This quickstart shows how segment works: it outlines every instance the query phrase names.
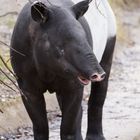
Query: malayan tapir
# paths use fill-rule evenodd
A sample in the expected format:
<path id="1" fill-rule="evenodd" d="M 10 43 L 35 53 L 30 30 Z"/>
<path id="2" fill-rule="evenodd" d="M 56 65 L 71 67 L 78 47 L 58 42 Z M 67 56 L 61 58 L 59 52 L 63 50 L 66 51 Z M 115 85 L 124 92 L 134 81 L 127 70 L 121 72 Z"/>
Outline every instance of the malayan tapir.
<path id="1" fill-rule="evenodd" d="M 82 108 L 81 103 L 83 95 L 83 91 L 84 85 L 88 85 L 91 80 L 91 91 L 88 103 L 88 125 L 87 129 L 86 140 L 106 140 L 103 134 L 102 121 L 103 106 L 106 96 L 108 82 L 112 61 L 113 54 L 116 38 L 116 27 L 115 18 L 111 8 L 107 0 L 98 0 L 94 1 L 90 0 L 86 0 L 82 1 L 78 0 L 42 0 L 29 2 L 25 5 L 18 18 L 14 29 L 11 41 L 11 61 L 13 69 L 17 77 L 17 81 L 22 93 L 22 99 L 28 113 L 33 123 L 34 140 L 48 140 L 49 138 L 48 121 L 43 93 L 48 90 L 51 93 L 55 92 L 62 112 L 61 132 L 60 133 L 61 140 L 83 140 L 81 131 Z"/>

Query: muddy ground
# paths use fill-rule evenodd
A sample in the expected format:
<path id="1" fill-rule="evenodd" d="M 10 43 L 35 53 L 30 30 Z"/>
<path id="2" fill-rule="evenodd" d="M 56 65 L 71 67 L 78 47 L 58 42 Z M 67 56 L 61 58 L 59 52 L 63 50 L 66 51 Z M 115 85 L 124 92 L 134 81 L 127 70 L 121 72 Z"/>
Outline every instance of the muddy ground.
<path id="1" fill-rule="evenodd" d="M 120 16 L 123 21 L 123 27 L 127 29 L 128 35 L 128 42 L 120 43 L 119 41 L 116 46 L 117 48 L 117 53 L 114 59 L 112 69 L 110 80 L 109 87 L 108 95 L 105 103 L 103 124 L 104 126 L 104 133 L 107 139 L 108 140 L 140 140 L 140 137 L 138 137 L 140 133 L 140 78 L 140 37 L 140 9 L 136 9 L 132 11 L 125 10 Z M 33 140 L 33 135 L 31 127 L 27 127 L 23 128 L 19 126 L 19 128 L 12 134 L 5 133 L 5 135 L 0 134 L 0 140 L 6 140 L 4 139 L 15 140 Z M 50 140 L 59 140 L 59 127 L 61 118 L 57 114 L 53 112 L 53 114 L 50 120 Z M 83 129 L 82 127 L 83 136 L 85 137 L 86 130 L 87 114 L 86 112 L 87 108 L 87 98 L 83 102 L 83 111 L 84 109 L 83 118 Z M 10 94 L 10 90 L 6 90 L 2 85 L 1 87 L 0 94 L 2 99 L 6 100 Z M 14 98 L 15 95 L 12 91 L 11 98 Z M 86 94 L 89 90 L 88 86 L 85 90 Z M 6 94 L 8 96 L 3 96 Z"/>

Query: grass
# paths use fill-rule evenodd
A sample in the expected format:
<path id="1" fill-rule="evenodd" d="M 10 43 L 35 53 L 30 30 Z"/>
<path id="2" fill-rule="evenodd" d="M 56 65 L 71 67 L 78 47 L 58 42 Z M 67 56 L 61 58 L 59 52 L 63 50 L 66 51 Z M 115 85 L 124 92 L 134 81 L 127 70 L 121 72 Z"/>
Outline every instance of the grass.
<path id="1" fill-rule="evenodd" d="M 6 22 L 6 26 L 10 27 L 8 28 L 13 28 L 15 23 L 15 21 L 13 19 L 9 18 Z"/>
<path id="2" fill-rule="evenodd" d="M 126 26 L 123 25 L 123 21 L 121 21 L 118 17 L 117 19 L 117 40 L 121 43 L 129 43 L 130 41 L 128 35 L 129 37 L 128 33 L 129 35 L 128 31 L 129 32 Z"/>
<path id="3" fill-rule="evenodd" d="M 6 15 L 8 16 L 0 17 L 0 26 L 2 26 L 1 31 L 2 32 L 0 36 L 0 40 L 6 43 L 7 45 L 8 43 L 9 45 L 10 37 L 9 37 L 11 29 L 13 29 L 17 16 L 15 15 Z M 11 69 L 11 64 L 9 60 L 10 56 L 9 55 L 9 49 L 8 47 L 1 44 L 0 45 L 0 55 L 2 56 L 6 63 L 9 68 Z M 13 77 L 11 77 L 11 75 L 7 69 L 4 65 L 2 61 L 0 59 L 0 67 L 9 77 L 13 79 Z M 2 81 L 7 83 L 11 83 L 5 75 L 1 72 L 0 73 L 0 80 L 2 80 Z M 8 36 L 5 36 L 5 31 L 3 34 L 4 29 L 3 31 L 3 26 L 6 27 L 6 31 L 7 29 L 6 33 L 7 33 L 6 35 Z M 9 35 L 7 35 L 8 33 L 9 31 Z"/>
<path id="4" fill-rule="evenodd" d="M 118 6 L 116 7 L 118 8 L 119 6 L 119 8 L 124 6 L 124 4 L 123 0 L 119 0 L 113 1 L 115 0 L 109 0 L 110 4 L 114 7 Z"/>
<path id="5" fill-rule="evenodd" d="M 117 38 L 118 42 L 123 43 L 129 43 L 130 39 L 129 41 L 128 32 L 129 32 L 127 28 L 125 28 L 127 27 L 123 25 L 123 19 L 121 17 L 123 14 L 125 10 L 129 10 L 134 8 L 134 7 L 132 8 L 132 5 L 134 5 L 136 1 L 139 1 L 140 4 L 140 0 L 134 0 L 130 2 L 130 0 L 115 0 L 117 1 L 113 0 L 109 0 L 110 4 L 111 4 L 112 8 L 115 13 L 117 21 Z"/>
<path id="6" fill-rule="evenodd" d="M 12 15 L 7 15 L 9 16 L 1 17 L 0 18 L 0 26 L 4 26 L 2 25 L 9 27 L 7 28 L 12 29 L 14 26 L 16 20 L 16 16 Z"/>
<path id="7" fill-rule="evenodd" d="M 0 101 L 0 109 L 3 111 L 5 111 L 5 109 L 17 104 L 18 103 L 22 102 L 21 101 L 21 97 L 18 95 L 17 94 L 16 98 L 8 100 L 7 100 L 4 102 Z"/>
<path id="8" fill-rule="evenodd" d="M 1 48 L 0 50 L 0 54 L 3 58 L 9 68 L 11 69 L 11 64 L 9 60 L 10 57 L 9 54 L 7 54 L 3 56 L 2 53 L 3 55 Z M 0 68 L 9 75 L 9 71 L 7 69 L 4 65 L 2 61 L 0 59 Z M 4 75 L 4 73 L 3 75 L 0 71 L 0 80 L 5 81 L 7 81 L 7 79 Z M 6 53 L 7 53 L 7 52 L 6 51 Z"/>
<path id="9" fill-rule="evenodd" d="M 109 1 L 111 4 L 112 5 L 116 7 L 116 5 L 118 9 L 118 7 L 121 8 L 126 8 L 130 10 L 131 10 L 136 7 L 140 7 L 140 0 L 109 0 Z"/>

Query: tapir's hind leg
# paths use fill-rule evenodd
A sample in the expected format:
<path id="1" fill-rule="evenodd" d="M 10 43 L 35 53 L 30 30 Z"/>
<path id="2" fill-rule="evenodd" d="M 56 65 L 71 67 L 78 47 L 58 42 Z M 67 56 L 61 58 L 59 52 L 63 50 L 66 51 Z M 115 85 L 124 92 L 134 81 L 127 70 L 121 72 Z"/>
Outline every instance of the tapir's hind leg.
<path id="1" fill-rule="evenodd" d="M 92 83 L 91 90 L 91 92 L 88 104 L 88 124 L 87 135 L 86 140 L 105 140 L 105 139 L 103 135 L 102 124 L 102 115 L 103 107 L 106 96 L 108 85 L 108 81 L 111 67 L 113 54 L 114 50 L 115 43 L 116 41 L 116 37 L 112 37 L 114 38 L 110 38 L 107 42 L 106 48 L 102 58 L 101 63 L 100 63 L 106 73 L 106 78 L 101 82 Z"/>

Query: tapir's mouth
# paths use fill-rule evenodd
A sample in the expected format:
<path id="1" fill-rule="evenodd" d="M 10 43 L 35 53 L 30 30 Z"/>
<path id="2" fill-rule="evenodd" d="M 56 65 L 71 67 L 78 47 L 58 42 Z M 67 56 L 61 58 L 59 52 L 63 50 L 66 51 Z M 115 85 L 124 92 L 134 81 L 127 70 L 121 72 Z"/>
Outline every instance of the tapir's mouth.
<path id="1" fill-rule="evenodd" d="M 82 85 L 88 85 L 90 82 L 91 81 L 87 79 L 82 76 L 78 76 L 78 79 Z"/>

